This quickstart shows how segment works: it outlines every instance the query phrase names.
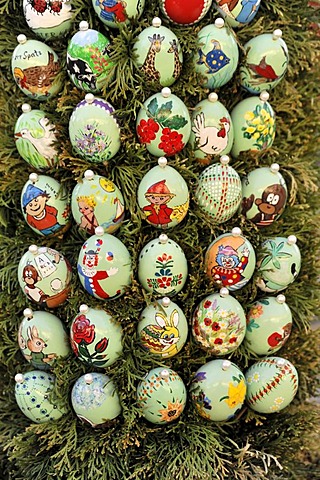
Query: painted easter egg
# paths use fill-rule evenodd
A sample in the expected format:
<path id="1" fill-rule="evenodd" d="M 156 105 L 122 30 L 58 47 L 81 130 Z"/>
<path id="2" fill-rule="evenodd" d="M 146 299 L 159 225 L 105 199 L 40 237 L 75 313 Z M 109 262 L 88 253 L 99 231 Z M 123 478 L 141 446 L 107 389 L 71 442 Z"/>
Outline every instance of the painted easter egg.
<path id="1" fill-rule="evenodd" d="M 139 18 L 142 14 L 145 3 L 145 0 L 128 0 L 124 1 L 120 0 L 92 0 L 93 7 L 100 20 L 106 25 L 113 28 L 118 28 L 121 24 L 125 23 L 129 23 L 131 18 Z"/>
<path id="2" fill-rule="evenodd" d="M 217 18 L 214 24 L 210 24 L 202 28 L 198 33 L 197 37 L 199 46 L 198 50 L 194 55 L 194 61 L 195 71 L 203 76 L 202 86 L 211 90 L 218 88 L 226 84 L 233 76 L 238 65 L 239 53 L 237 43 L 234 35 L 231 29 L 225 27 L 223 18 Z"/>
<path id="3" fill-rule="evenodd" d="M 251 221 L 260 228 L 268 226 L 278 219 L 283 212 L 287 201 L 287 187 L 284 179 L 279 170 L 280 168 L 278 164 L 273 164 L 269 167 L 261 167 L 250 172 L 242 179 L 242 194 L 241 213 L 245 215 L 247 219 Z"/>
<path id="4" fill-rule="evenodd" d="M 139 185 L 137 194 L 139 206 L 144 217 L 148 223 L 158 228 L 165 229 L 174 227 L 184 219 L 187 213 L 189 205 L 189 194 L 188 187 L 183 177 L 172 167 L 168 165 L 165 157 L 158 158 L 158 166 L 153 167 L 143 178 Z"/>
<path id="5" fill-rule="evenodd" d="M 191 132 L 189 142 L 193 150 L 195 158 L 203 165 L 207 165 L 215 161 L 218 156 L 228 154 L 231 150 L 234 138 L 233 126 L 230 114 L 221 102 L 218 101 L 218 95 L 212 91 L 206 99 L 198 103 L 193 110 L 191 121 Z"/>
<path id="6" fill-rule="evenodd" d="M 246 371 L 245 376 L 247 384 L 246 402 L 250 408 L 255 411 L 263 414 L 277 412 L 288 406 L 292 401 L 297 391 L 299 382 L 297 370 L 292 363 L 285 359 L 280 357 L 268 357 L 255 363 Z"/>
<path id="7" fill-rule="evenodd" d="M 244 45 L 245 54 L 244 56 L 245 60 L 240 69 L 240 81 L 242 86 L 248 91 L 253 94 L 258 94 L 265 90 L 270 90 L 276 87 L 283 78 L 288 68 L 289 57 L 287 45 L 282 38 L 282 31 L 278 29 L 271 34 L 262 34 L 253 38 Z"/>
<path id="8" fill-rule="evenodd" d="M 276 298 L 272 297 L 265 297 L 254 302 L 247 314 L 247 328 L 244 343 L 249 350 L 259 355 L 268 355 L 273 354 L 279 350 L 287 341 L 291 332 L 292 324 L 292 316 L 290 308 L 285 302 L 285 295 L 279 294 Z"/>
<path id="9" fill-rule="evenodd" d="M 21 193 L 21 209 L 26 222 L 37 234 L 47 237 L 56 234 L 62 234 L 70 227 L 70 204 L 68 194 L 58 181 L 46 175 L 39 175 L 33 173 L 29 175 L 29 179 L 24 186 Z"/>
<path id="10" fill-rule="evenodd" d="M 137 394 L 138 406 L 143 417 L 150 422 L 154 424 L 163 425 L 173 422 L 181 415 L 185 407 L 187 398 L 186 389 L 181 377 L 174 371 L 168 368 L 159 367 L 151 370 L 147 373 L 143 380 L 141 380 L 137 388 Z"/>
<path id="11" fill-rule="evenodd" d="M 69 122 L 69 135 L 71 143 L 76 153 L 81 157 L 93 163 L 99 163 L 107 161 L 116 155 L 120 147 L 120 128 L 114 113 L 115 109 L 110 103 L 100 98 L 95 98 L 93 94 L 89 93 L 85 97 L 74 109 Z"/>
<path id="12" fill-rule="evenodd" d="M 209 166 L 200 174 L 195 193 L 195 197 L 201 209 L 208 215 L 210 219 L 219 224 L 228 221 L 237 211 L 240 205 L 242 197 L 242 190 L 240 177 L 236 171 L 229 164 L 229 158 L 226 154 L 220 157 L 220 162 Z"/>
<path id="13" fill-rule="evenodd" d="M 131 258 L 129 252 L 124 244 L 117 238 L 109 234 L 105 233 L 103 227 L 100 226 L 95 228 L 95 234 L 90 237 L 83 245 L 79 254 L 77 268 L 80 281 L 85 290 L 91 295 L 99 299 L 113 299 L 119 297 L 124 293 L 126 288 L 131 282 Z"/>
<path id="14" fill-rule="evenodd" d="M 285 289 L 295 280 L 299 273 L 301 266 L 301 254 L 298 246 L 296 245 L 297 239 L 293 234 L 286 238 L 282 237 L 276 237 L 265 239 L 257 253 L 258 259 L 257 263 L 258 271 L 257 285 L 262 291 L 270 293 L 273 292 L 278 292 Z"/>
<path id="15" fill-rule="evenodd" d="M 205 16 L 209 9 L 212 3 L 212 0 L 160 0 L 160 7 L 163 14 L 170 20 L 174 23 L 182 25 L 190 25 L 198 22 Z"/>
<path id="16" fill-rule="evenodd" d="M 62 89 L 62 81 L 58 75 L 60 68 L 59 60 L 57 54 L 47 45 L 37 40 L 28 40 L 24 34 L 20 34 L 17 38 L 19 44 L 15 49 L 12 55 L 12 60 L 11 64 L 13 77 L 16 83 L 23 93 L 34 100 L 43 101 L 55 96 Z"/>
<path id="17" fill-rule="evenodd" d="M 244 375 L 236 365 L 228 360 L 223 360 L 217 359 L 209 362 L 199 368 L 193 377 L 190 388 L 191 400 L 198 414 L 205 419 L 212 421 L 225 421 L 234 418 L 235 414 L 240 410 L 244 402 L 246 393 L 246 383 Z"/>
<path id="18" fill-rule="evenodd" d="M 90 169 L 84 172 L 84 176 L 73 189 L 71 205 L 72 214 L 77 224 L 89 234 L 93 235 L 97 226 L 103 227 L 105 233 L 112 234 L 121 226 L 125 217 L 124 202 L 123 195 L 117 186 L 110 180 L 102 176 L 94 174 Z"/>
<path id="19" fill-rule="evenodd" d="M 177 37 L 169 28 L 162 26 L 160 18 L 155 17 L 152 22 L 152 26 L 145 28 L 138 36 L 135 43 L 136 59 L 136 65 L 138 69 L 144 73 L 147 81 L 154 84 L 157 88 L 160 86 L 167 87 L 173 84 L 179 78 L 182 68 L 183 56 L 180 44 Z"/>
<path id="20" fill-rule="evenodd" d="M 275 136 L 275 114 L 268 100 L 270 95 L 264 90 L 259 97 L 249 97 L 241 101 L 235 106 L 231 112 L 231 116 L 234 128 L 234 141 L 231 154 L 235 158 L 239 156 L 241 152 L 250 152 L 256 154 L 266 151 L 272 146 Z"/>
<path id="21" fill-rule="evenodd" d="M 138 114 L 136 124 L 136 131 L 140 143 L 145 145 L 150 154 L 160 157 L 163 156 L 170 156 L 174 155 L 182 150 L 188 141 L 191 133 L 191 122 L 189 113 L 187 108 L 180 98 L 173 94 L 168 87 L 164 87 L 161 92 L 149 97 L 144 103 Z"/>
<path id="22" fill-rule="evenodd" d="M 162 233 L 159 237 L 146 244 L 140 253 L 138 261 L 138 277 L 140 282 L 146 291 L 159 295 L 172 296 L 181 291 L 187 279 L 188 271 L 187 261 L 184 253 L 179 245 Z"/>
<path id="23" fill-rule="evenodd" d="M 121 407 L 119 397 L 112 380 L 105 374 L 92 372 L 92 373 L 86 374 L 77 379 L 72 389 L 71 396 L 71 400 L 72 406 L 78 418 L 84 423 L 89 425 L 94 428 L 108 427 L 113 423 L 110 421 L 119 416 L 121 412 Z"/>
<path id="24" fill-rule="evenodd" d="M 232 27 L 240 27 L 246 25 L 253 20 L 257 13 L 261 2 L 261 0 L 215 0 L 217 11 L 223 16 L 225 21 Z"/>
<path id="25" fill-rule="evenodd" d="M 58 154 L 56 145 L 57 139 L 55 133 L 55 127 L 46 116 L 45 112 L 41 110 L 32 110 L 30 104 L 22 104 L 22 113 L 15 124 L 14 137 L 17 149 L 21 157 L 29 164 L 40 171 L 53 166 L 58 162 Z"/>
<path id="26" fill-rule="evenodd" d="M 237 349 L 244 339 L 246 327 L 246 321 L 245 314 L 241 305 L 236 299 L 230 296 L 227 288 L 223 287 L 219 293 L 212 294 L 206 297 L 199 303 L 194 312 L 192 320 L 192 332 L 195 342 L 203 349 L 212 355 L 219 356 L 228 354 Z"/>
<path id="27" fill-rule="evenodd" d="M 205 268 L 207 274 L 214 284 L 220 287 L 223 286 L 232 291 L 242 288 L 247 284 L 253 275 L 256 264 L 256 259 L 255 252 L 251 244 L 242 234 L 240 228 L 234 227 L 231 233 L 222 234 L 211 243 L 206 252 L 205 259 Z"/>
<path id="28" fill-rule="evenodd" d="M 58 38 L 64 36 L 71 26 L 72 22 L 71 22 L 73 14 L 70 0 L 23 0 L 23 11 L 27 24 L 36 35 L 46 40 L 50 40 L 52 38 Z"/>
<path id="29" fill-rule="evenodd" d="M 109 56 L 110 50 L 110 41 L 101 33 L 93 29 L 89 29 L 88 22 L 82 21 L 79 25 L 79 30 L 71 39 L 68 45 L 67 52 L 67 71 L 72 81 L 76 87 L 82 90 L 93 93 L 99 92 L 104 85 L 110 83 L 114 76 L 114 65 Z"/>
<path id="30" fill-rule="evenodd" d="M 61 320 L 53 314 L 43 311 L 33 311 L 29 308 L 26 308 L 23 313 L 24 317 L 19 327 L 18 336 L 18 341 L 21 352 L 25 359 L 38 369 L 50 369 L 57 358 L 66 357 L 70 352 L 69 340 Z"/>
<path id="31" fill-rule="evenodd" d="M 66 413 L 66 408 L 56 405 L 52 399 L 49 399 L 54 387 L 55 381 L 55 376 L 44 371 L 38 370 L 34 370 L 23 374 L 18 373 L 15 377 L 16 384 L 15 387 L 15 396 L 17 404 L 22 412 L 26 416 L 35 423 L 44 423 L 59 419 Z"/>
<path id="32" fill-rule="evenodd" d="M 119 323 L 114 320 L 111 315 L 101 309 L 91 308 L 84 304 L 79 307 L 79 312 L 73 320 L 71 324 L 70 333 L 71 344 L 74 354 L 82 361 L 88 365 L 95 367 L 104 368 L 113 364 L 122 354 L 122 329 Z"/>
<path id="33" fill-rule="evenodd" d="M 48 247 L 39 247 L 35 245 L 31 245 L 21 259 L 18 266 L 18 278 L 21 289 L 30 301 L 37 304 L 42 307 L 55 308 L 67 300 L 70 290 L 70 286 L 72 274 L 72 269 L 68 260 L 60 252 Z"/>
<path id="34" fill-rule="evenodd" d="M 177 304 L 173 302 L 167 297 L 164 297 L 146 307 L 141 314 L 137 328 L 138 335 L 142 346 L 151 353 L 164 358 L 171 357 L 177 354 L 183 347 L 187 339 L 188 331 L 188 324 L 185 315 Z"/>

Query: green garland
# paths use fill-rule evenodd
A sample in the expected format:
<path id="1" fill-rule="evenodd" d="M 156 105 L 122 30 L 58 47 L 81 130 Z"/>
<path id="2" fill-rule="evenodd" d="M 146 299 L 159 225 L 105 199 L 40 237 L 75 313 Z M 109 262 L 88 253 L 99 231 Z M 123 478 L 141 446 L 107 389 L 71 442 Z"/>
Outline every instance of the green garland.
<path id="1" fill-rule="evenodd" d="M 256 158 L 247 154 L 231 163 L 241 176 L 255 167 L 278 162 L 289 189 L 289 201 L 283 216 L 264 233 L 238 215 L 220 226 L 207 219 L 192 198 L 188 218 L 170 232 L 170 237 L 179 243 L 187 257 L 190 275 L 184 289 L 175 298 L 190 322 L 195 304 L 213 289 L 203 272 L 204 252 L 214 238 L 238 225 L 256 248 L 266 236 L 296 234 L 303 258 L 301 271 L 295 282 L 284 292 L 293 314 L 294 326 L 290 339 L 280 353 L 297 367 L 300 379 L 298 394 L 292 404 L 281 413 L 268 416 L 259 415 L 245 407 L 232 422 L 209 423 L 194 412 L 189 402 L 178 422 L 164 427 L 153 426 L 141 418 L 135 402 L 135 392 L 138 380 L 150 369 L 162 363 L 139 348 L 135 334 L 137 321 L 143 308 L 152 299 L 137 282 L 137 258 L 142 247 L 158 234 L 141 220 L 136 195 L 139 182 L 156 160 L 138 143 L 134 132 L 136 114 L 143 101 L 155 92 L 144 80 L 134 65 L 134 39 L 160 12 L 156 0 L 148 1 L 140 21 L 107 32 L 94 13 L 90 0 L 74 0 L 74 24 L 66 39 L 50 43 L 63 60 L 68 39 L 77 31 L 79 21 L 86 19 L 91 26 L 112 38 L 116 77 L 111 86 L 106 86 L 102 96 L 115 106 L 121 122 L 122 146 L 118 154 L 105 165 L 95 165 L 95 172 L 111 179 L 122 189 L 126 202 L 126 220 L 117 234 L 132 254 L 134 279 L 123 298 L 103 305 L 121 323 L 124 330 L 124 352 L 122 358 L 106 370 L 115 381 L 123 409 L 121 416 L 106 430 L 94 430 L 80 423 L 70 406 L 70 391 L 77 378 L 89 370 L 72 356 L 56 363 L 53 371 L 58 382 L 54 394 L 56 401 L 67 406 L 68 413 L 55 423 L 32 424 L 17 407 L 14 396 L 14 377 L 17 372 L 31 370 L 18 350 L 17 333 L 27 301 L 18 284 L 17 266 L 28 245 L 38 242 L 38 238 L 24 222 L 20 208 L 20 193 L 32 169 L 19 156 L 14 144 L 13 129 L 26 98 L 14 83 L 10 67 L 11 58 L 18 34 L 27 31 L 21 1 L 0 0 L 1 23 L 0 130 L 0 226 L 1 291 L 0 298 L 0 373 L 2 380 L 0 395 L 0 455 L 2 478 L 7 479 L 58 480 L 129 479 L 180 480 L 217 479 L 254 480 L 293 479 L 314 480 L 320 477 L 320 458 L 318 454 L 319 408 L 307 401 L 317 393 L 319 368 L 319 330 L 311 333 L 310 323 L 319 309 L 318 276 L 319 265 L 318 164 L 317 158 L 319 133 L 319 41 L 316 34 L 318 2 L 277 0 L 263 1 L 256 19 L 252 23 L 236 32 L 240 49 L 253 36 L 281 28 L 289 49 L 290 63 L 286 76 L 271 94 L 270 101 L 277 115 L 277 132 L 272 149 Z M 68 122 L 73 108 L 84 96 L 68 79 L 63 69 L 64 87 L 57 97 L 45 103 L 45 110 L 57 124 L 60 149 L 59 164 L 46 173 L 63 182 L 70 191 L 91 164 L 74 156 L 68 136 Z M 218 13 L 212 8 L 200 23 L 191 27 L 179 27 L 163 21 L 178 36 L 185 58 L 181 77 L 171 88 L 191 110 L 209 92 L 201 87 L 191 67 L 191 54 L 196 47 L 196 33 L 204 26 L 213 22 Z M 70 300 L 53 312 L 69 326 L 84 299 L 92 307 L 102 304 L 84 292 L 77 277 L 76 264 L 79 250 L 86 238 L 74 224 L 63 238 L 50 238 L 45 243 L 61 252 L 71 261 L 74 271 Z M 188 386 L 193 373 L 210 358 L 190 340 L 179 354 L 164 363 L 179 373 Z M 201 168 L 195 161 L 191 149 L 187 147 L 169 162 L 186 180 L 192 193 Z M 217 92 L 229 112 L 243 97 L 237 71 L 233 80 Z M 252 281 L 234 295 L 246 310 L 259 294 Z M 256 358 L 241 345 L 230 357 L 244 371 Z M 34 109 L 39 103 L 28 100 Z M 30 31 L 27 37 L 36 38 Z"/>

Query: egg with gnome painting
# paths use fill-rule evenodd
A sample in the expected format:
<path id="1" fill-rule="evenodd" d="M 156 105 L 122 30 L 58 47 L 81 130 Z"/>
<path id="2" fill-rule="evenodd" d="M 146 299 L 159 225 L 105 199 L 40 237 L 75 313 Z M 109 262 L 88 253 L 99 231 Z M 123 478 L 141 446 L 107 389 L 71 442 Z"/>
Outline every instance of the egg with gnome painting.
<path id="1" fill-rule="evenodd" d="M 217 11 L 223 16 L 225 21 L 232 27 L 240 27 L 246 25 L 254 19 L 259 9 L 260 4 L 262 0 L 215 0 Z"/>
<path id="2" fill-rule="evenodd" d="M 44 423 L 56 420 L 62 417 L 66 412 L 66 408 L 55 403 L 54 399 L 51 398 L 55 385 L 55 376 L 44 371 L 38 370 L 33 370 L 23 374 L 18 373 L 15 377 L 16 384 L 15 387 L 15 396 L 17 404 L 23 414 L 36 423 Z"/>
<path id="3" fill-rule="evenodd" d="M 37 40 L 28 40 L 24 34 L 20 34 L 17 38 L 19 44 L 15 49 L 12 55 L 11 67 L 13 76 L 16 83 L 23 93 L 34 100 L 43 101 L 55 96 L 62 89 L 62 81 L 59 76 L 60 64 L 57 54 L 52 49 L 44 43 Z"/>
<path id="4" fill-rule="evenodd" d="M 24 186 L 21 193 L 21 209 L 26 222 L 37 234 L 47 237 L 52 235 L 64 233 L 70 226 L 70 204 L 68 194 L 59 182 L 49 176 L 33 173 L 29 175 L 29 179 Z"/>
<path id="5" fill-rule="evenodd" d="M 48 370 L 54 364 L 56 359 L 65 357 L 69 354 L 70 350 L 69 340 L 62 323 L 60 319 L 51 313 L 43 311 L 32 311 L 30 308 L 26 308 L 23 313 L 24 317 L 19 327 L 18 336 L 18 341 L 21 352 L 25 359 L 32 364 L 35 368 Z"/>
<path id="6" fill-rule="evenodd" d="M 298 246 L 296 244 L 298 239 L 293 235 L 286 237 L 274 237 L 266 239 L 262 244 L 257 252 L 258 259 L 257 266 L 258 276 L 256 282 L 257 286 L 263 291 L 269 293 L 282 291 L 286 288 L 295 280 L 299 273 L 301 266 L 301 254 Z"/>
<path id="7" fill-rule="evenodd" d="M 247 384 L 246 402 L 249 407 L 256 412 L 264 414 L 278 412 L 287 407 L 292 401 L 295 396 L 298 389 L 299 380 L 297 371 L 293 364 L 286 359 L 279 357 L 267 357 L 255 363 L 246 371 L 245 376 Z"/>
<path id="8" fill-rule="evenodd" d="M 160 7 L 163 14 L 172 22 L 179 25 L 191 25 L 196 23 L 200 21 L 206 14 L 209 10 L 212 2 L 212 0 L 160 0 Z"/>
<path id="9" fill-rule="evenodd" d="M 109 27 L 115 28 L 119 28 L 123 23 L 130 24 L 131 18 L 139 18 L 142 14 L 145 3 L 145 0 L 92 0 L 92 4 L 95 11 L 99 18 L 103 23 Z"/>
<path id="10" fill-rule="evenodd" d="M 70 334 L 71 345 L 74 353 L 78 359 L 91 366 L 95 367 L 104 368 L 113 364 L 122 355 L 122 330 L 121 325 L 112 318 L 112 316 L 102 309 L 90 308 L 87 304 L 80 305 L 79 312 L 71 323 Z"/>
<path id="11" fill-rule="evenodd" d="M 247 315 L 247 328 L 244 343 L 249 350 L 259 355 L 268 355 L 273 354 L 279 350 L 287 341 L 291 332 L 292 324 L 292 315 L 289 306 L 285 303 L 286 299 L 284 295 L 280 294 L 276 297 L 265 297 L 253 303 Z"/>
<path id="12" fill-rule="evenodd" d="M 71 27 L 72 22 L 71 22 L 73 14 L 70 0 L 33 0 L 23 0 L 23 12 L 27 23 L 30 29 L 38 36 L 46 40 L 62 37 Z"/>
<path id="13" fill-rule="evenodd" d="M 196 72 L 202 75 L 203 79 L 201 83 L 203 87 L 213 90 L 226 84 L 233 76 L 238 64 L 239 55 L 238 46 L 232 30 L 225 27 L 223 18 L 217 18 L 214 24 L 210 24 L 204 27 L 199 31 L 197 36 L 199 48 L 194 55 L 194 67 Z"/>
<path id="14" fill-rule="evenodd" d="M 165 425 L 178 419 L 182 413 L 186 405 L 187 395 L 185 386 L 181 378 L 176 372 L 169 368 L 157 367 L 148 372 L 138 385 L 137 390 L 137 395 L 138 407 L 143 417 L 151 423 L 159 425 Z"/>
<path id="15" fill-rule="evenodd" d="M 72 388 L 71 397 L 72 406 L 78 418 L 84 423 L 89 425 L 94 428 L 101 428 L 110 426 L 113 420 L 120 415 L 122 409 L 120 403 L 119 397 L 113 381 L 107 375 L 100 373 L 92 372 L 79 377 Z"/>
<path id="16" fill-rule="evenodd" d="M 101 98 L 94 97 L 90 92 L 85 97 L 74 109 L 69 122 L 69 135 L 71 143 L 76 153 L 81 157 L 93 163 L 99 163 L 107 161 L 115 156 L 120 148 L 120 128 L 117 120 L 114 114 L 115 110 L 111 104 Z"/>
<path id="17" fill-rule="evenodd" d="M 196 200 L 202 211 L 206 213 L 211 220 L 219 224 L 228 221 L 236 212 L 240 206 L 242 195 L 241 181 L 238 174 L 229 164 L 229 158 L 226 154 L 220 157 L 220 162 L 209 166 L 200 174 L 195 193 Z"/>
<path id="18" fill-rule="evenodd" d="M 201 101 L 194 107 L 191 121 L 192 127 L 189 142 L 193 150 L 195 158 L 200 163 L 206 165 L 215 161 L 218 156 L 228 154 L 231 150 L 234 138 L 233 127 L 232 121 L 229 113 L 222 103 L 218 101 L 218 95 L 212 91 L 206 99 Z"/>
<path id="19" fill-rule="evenodd" d="M 124 201 L 123 196 L 119 188 L 110 180 L 102 176 L 95 174 L 90 169 L 84 172 L 84 176 L 73 189 L 72 196 L 71 207 L 73 216 L 77 224 L 89 234 L 93 235 L 97 226 L 103 227 L 105 233 L 112 234 L 121 226 L 125 217 Z"/>
<path id="20" fill-rule="evenodd" d="M 187 213 L 189 205 L 189 194 L 188 187 L 183 177 L 172 167 L 168 165 L 165 157 L 158 158 L 158 166 L 153 167 L 143 178 L 139 185 L 137 194 L 139 206 L 147 222 L 158 228 L 165 229 L 172 228 L 181 222 L 185 217 Z"/>
<path id="21" fill-rule="evenodd" d="M 39 247 L 36 245 L 30 245 L 27 252 L 22 256 L 18 266 L 18 278 L 21 289 L 29 300 L 42 307 L 52 308 L 56 308 L 67 300 L 69 294 L 72 274 L 72 269 L 68 260 L 60 252 L 48 247 Z"/>
<path id="22" fill-rule="evenodd" d="M 67 52 L 67 71 L 70 78 L 76 87 L 82 90 L 93 93 L 100 92 L 103 86 L 110 83 L 114 76 L 114 64 L 110 58 L 110 42 L 108 38 L 96 30 L 89 28 L 88 22 L 82 21 L 79 25 L 79 31 L 73 35 L 68 45 Z"/>
<path id="23" fill-rule="evenodd" d="M 191 400 L 198 414 L 202 417 L 210 421 L 226 421 L 232 419 L 241 408 L 244 402 L 246 393 L 246 383 L 245 378 L 238 366 L 228 360 L 217 359 L 208 362 L 199 368 L 193 376 L 189 392 L 190 392 Z"/>
<path id="24" fill-rule="evenodd" d="M 161 25 L 161 18 L 155 17 L 152 22 L 152 26 L 145 28 L 138 36 L 135 43 L 136 61 L 136 65 L 139 70 L 143 72 L 147 81 L 153 83 L 158 87 L 160 86 L 167 87 L 171 85 L 177 80 L 180 75 L 182 68 L 183 57 L 181 47 L 177 37 L 170 29 Z"/>
<path id="25" fill-rule="evenodd" d="M 168 87 L 164 87 L 161 92 L 149 97 L 144 103 L 138 114 L 136 124 L 136 130 L 139 142 L 145 146 L 149 153 L 158 157 L 174 155 L 182 150 L 188 141 L 191 133 L 191 122 L 189 113 L 187 108 L 180 98 L 173 94 Z"/>
<path id="26" fill-rule="evenodd" d="M 194 312 L 192 320 L 192 332 L 195 342 L 203 349 L 212 355 L 219 356 L 228 354 L 237 349 L 244 339 L 246 327 L 246 323 L 245 314 L 241 305 L 236 299 L 229 295 L 228 288 L 222 287 L 220 292 L 207 296 L 199 303 Z"/>
<path id="27" fill-rule="evenodd" d="M 42 170 L 52 167 L 58 162 L 58 153 L 56 145 L 57 139 L 55 133 L 55 125 L 51 123 L 44 111 L 35 109 L 33 111 L 29 104 L 23 104 L 21 108 L 22 112 L 15 125 L 14 133 L 14 137 L 17 149 L 21 157 L 35 169 Z"/>

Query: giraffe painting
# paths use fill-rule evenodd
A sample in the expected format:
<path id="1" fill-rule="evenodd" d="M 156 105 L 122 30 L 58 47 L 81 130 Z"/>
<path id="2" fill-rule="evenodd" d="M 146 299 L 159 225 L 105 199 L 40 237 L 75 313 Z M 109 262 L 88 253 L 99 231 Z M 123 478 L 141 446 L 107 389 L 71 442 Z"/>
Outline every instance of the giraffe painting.
<path id="1" fill-rule="evenodd" d="M 168 43 L 171 45 L 168 51 L 168 53 L 174 53 L 174 70 L 172 75 L 174 79 L 177 79 L 180 75 L 182 67 L 182 62 L 180 61 L 179 54 L 179 45 L 176 40 L 177 39 L 174 39 Z"/>
<path id="2" fill-rule="evenodd" d="M 153 37 L 149 36 L 148 38 L 151 43 L 150 47 L 147 54 L 146 58 L 141 68 L 147 76 L 149 81 L 159 82 L 160 78 L 160 73 L 155 67 L 155 60 L 156 54 L 160 52 L 161 48 L 161 44 L 165 37 L 158 34 L 153 34 Z"/>

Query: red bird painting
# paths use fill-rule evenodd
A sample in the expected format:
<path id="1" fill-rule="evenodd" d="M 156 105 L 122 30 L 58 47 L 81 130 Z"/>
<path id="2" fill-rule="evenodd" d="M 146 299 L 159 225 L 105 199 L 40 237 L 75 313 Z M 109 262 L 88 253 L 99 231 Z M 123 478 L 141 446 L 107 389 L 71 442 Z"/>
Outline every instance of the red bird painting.
<path id="1" fill-rule="evenodd" d="M 266 83 L 274 81 L 279 79 L 282 76 L 278 76 L 271 65 L 267 64 L 266 60 L 266 56 L 264 56 L 258 65 L 254 64 L 246 64 L 249 69 L 251 77 L 258 81 L 255 83 Z"/>

